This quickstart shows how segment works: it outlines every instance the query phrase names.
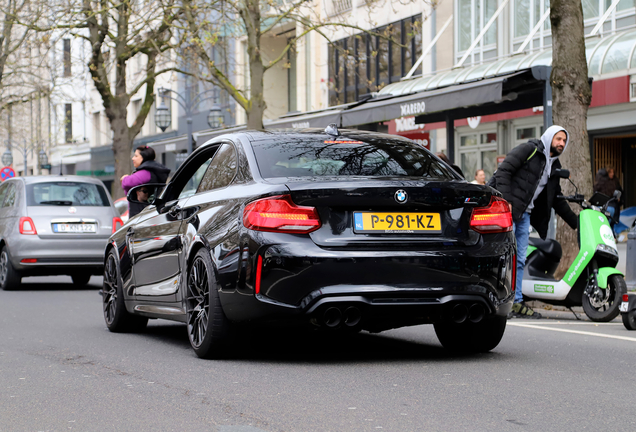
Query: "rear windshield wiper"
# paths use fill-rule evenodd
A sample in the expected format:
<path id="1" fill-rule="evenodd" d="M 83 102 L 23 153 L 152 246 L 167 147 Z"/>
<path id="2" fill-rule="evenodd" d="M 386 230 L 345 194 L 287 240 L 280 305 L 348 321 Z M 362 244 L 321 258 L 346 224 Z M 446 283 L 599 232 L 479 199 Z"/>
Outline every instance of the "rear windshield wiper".
<path id="1" fill-rule="evenodd" d="M 74 203 L 71 201 L 56 200 L 53 200 L 49 201 L 42 201 L 37 204 L 44 205 L 71 205 Z"/>

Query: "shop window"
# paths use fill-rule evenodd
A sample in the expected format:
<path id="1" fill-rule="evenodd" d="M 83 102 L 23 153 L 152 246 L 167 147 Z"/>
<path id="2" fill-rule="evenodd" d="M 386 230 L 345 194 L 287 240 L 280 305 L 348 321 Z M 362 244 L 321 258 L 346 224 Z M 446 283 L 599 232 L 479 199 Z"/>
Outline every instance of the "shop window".
<path id="1" fill-rule="evenodd" d="M 497 0 L 457 0 L 455 19 L 456 61 L 461 58 L 494 14 L 498 7 Z M 472 52 L 470 57 L 467 59 L 467 63 L 477 63 L 486 59 L 496 57 L 497 27 L 497 21 L 490 27 L 480 42 Z"/>
<path id="2" fill-rule="evenodd" d="M 536 128 L 534 127 L 526 127 L 524 128 L 518 128 L 516 131 L 516 139 L 519 140 L 523 140 L 524 142 L 532 138 L 536 138 Z"/>
<path id="3" fill-rule="evenodd" d="M 632 75 L 630 79 L 630 101 L 634 102 L 635 100 L 636 102 L 636 75 Z"/>
<path id="4" fill-rule="evenodd" d="M 460 147 L 459 151 L 460 159 L 460 166 L 467 180 L 472 181 L 475 174 L 478 169 L 483 169 L 488 180 L 496 169 L 497 147 L 497 136 L 496 132 L 485 132 L 483 133 L 473 133 L 460 136 Z"/>
<path id="5" fill-rule="evenodd" d="M 362 33 L 339 40 L 329 45 L 329 105 L 333 106 L 338 104 L 354 102 L 363 95 L 378 91 L 389 83 L 397 82 L 408 73 L 421 54 L 422 46 L 422 22 L 421 15 L 417 15 L 370 31 L 383 35 L 383 37 Z"/>

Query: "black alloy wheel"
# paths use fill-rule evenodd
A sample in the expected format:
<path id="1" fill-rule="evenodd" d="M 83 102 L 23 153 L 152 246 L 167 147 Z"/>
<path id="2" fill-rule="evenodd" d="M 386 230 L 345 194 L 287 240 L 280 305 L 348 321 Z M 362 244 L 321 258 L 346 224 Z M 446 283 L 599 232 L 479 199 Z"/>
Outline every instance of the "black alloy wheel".
<path id="1" fill-rule="evenodd" d="M 603 289 L 597 286 L 593 288 L 587 287 L 584 291 L 582 297 L 582 305 L 585 313 L 592 321 L 599 322 L 610 322 L 620 314 L 619 307 L 622 300 L 622 295 L 627 292 L 626 284 L 622 275 L 614 275 L 608 276 L 607 287 Z"/>
<path id="2" fill-rule="evenodd" d="M 460 324 L 450 321 L 435 322 L 434 327 L 437 337 L 444 348 L 454 353 L 482 353 L 490 351 L 496 347 L 500 342 L 504 334 L 506 326 L 507 317 L 493 316 L 484 319 L 478 323 L 466 322 Z"/>
<path id="3" fill-rule="evenodd" d="M 0 252 L 0 288 L 6 291 L 19 289 L 21 282 L 21 277 L 19 273 L 14 268 L 10 260 L 9 255 L 8 249 L 5 245 Z"/>
<path id="4" fill-rule="evenodd" d="M 111 332 L 134 332 L 143 330 L 147 326 L 148 318 L 132 315 L 126 309 L 123 294 L 123 283 L 121 277 L 119 265 L 114 250 L 111 250 L 108 255 L 104 271 L 102 294 L 103 300 L 103 309 L 105 321 L 108 328 Z"/>
<path id="5" fill-rule="evenodd" d="M 192 347 L 199 358 L 219 358 L 227 353 L 225 349 L 229 331 L 230 324 L 224 313 L 219 299 L 218 286 L 214 273 L 212 261 L 208 251 L 202 248 L 198 251 L 193 260 L 188 272 L 186 288 L 186 307 L 188 336 Z"/>

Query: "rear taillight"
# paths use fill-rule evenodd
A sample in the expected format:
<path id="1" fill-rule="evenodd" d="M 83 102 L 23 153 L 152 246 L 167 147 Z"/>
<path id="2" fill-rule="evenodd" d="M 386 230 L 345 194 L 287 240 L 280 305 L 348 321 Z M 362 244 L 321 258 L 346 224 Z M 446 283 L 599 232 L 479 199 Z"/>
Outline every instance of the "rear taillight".
<path id="1" fill-rule="evenodd" d="M 30 217 L 21 217 L 19 221 L 19 230 L 20 234 L 27 235 L 37 235 L 37 233 L 34 222 L 33 221 Z"/>
<path id="2" fill-rule="evenodd" d="M 262 256 L 258 256 L 257 263 L 256 273 L 255 288 L 255 294 L 259 294 L 260 292 L 261 283 L 262 267 Z"/>
<path id="3" fill-rule="evenodd" d="M 245 208 L 243 214 L 243 222 L 246 227 L 253 230 L 264 231 L 290 233 L 307 233 L 318 229 L 321 225 L 316 209 L 312 207 L 296 206 L 288 195 L 260 199 L 249 204 Z"/>
<path id="4" fill-rule="evenodd" d="M 513 226 L 511 209 L 507 201 L 501 198 L 492 196 L 490 204 L 486 207 L 474 209 L 470 221 L 470 227 L 474 230 L 480 233 L 499 233 L 512 231 Z"/>
<path id="5" fill-rule="evenodd" d="M 512 256 L 512 291 L 514 292 L 516 288 L 516 263 L 517 259 L 516 254 L 515 252 Z"/>
<path id="6" fill-rule="evenodd" d="M 622 301 L 624 302 L 628 302 L 629 300 L 629 295 L 627 294 L 623 294 L 622 297 Z"/>
<path id="7" fill-rule="evenodd" d="M 112 223 L 112 233 L 114 233 L 124 225 L 124 223 L 121 218 L 117 217 L 114 217 Z"/>
<path id="8" fill-rule="evenodd" d="M 37 263 L 37 259 L 33 258 L 25 258 L 27 259 L 23 259 L 19 262 L 28 264 L 33 263 Z"/>

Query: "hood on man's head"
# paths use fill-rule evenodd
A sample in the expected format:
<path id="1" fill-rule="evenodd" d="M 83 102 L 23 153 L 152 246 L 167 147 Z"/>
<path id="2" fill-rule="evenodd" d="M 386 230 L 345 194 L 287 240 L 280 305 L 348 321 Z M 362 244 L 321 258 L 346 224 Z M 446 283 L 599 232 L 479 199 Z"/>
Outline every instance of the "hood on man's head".
<path id="1" fill-rule="evenodd" d="M 544 133 L 541 138 L 544 145 L 544 149 L 545 153 L 549 156 L 550 152 L 551 144 L 554 137 L 559 131 L 564 131 L 566 135 L 566 140 L 563 152 L 565 151 L 569 142 L 569 135 L 568 131 L 564 128 L 557 125 L 553 125 L 548 128 Z"/>

